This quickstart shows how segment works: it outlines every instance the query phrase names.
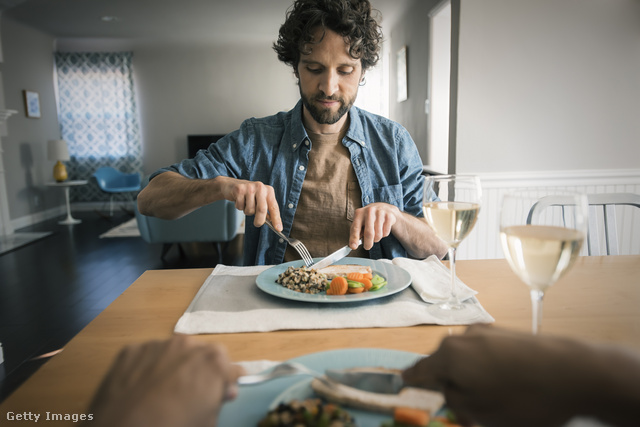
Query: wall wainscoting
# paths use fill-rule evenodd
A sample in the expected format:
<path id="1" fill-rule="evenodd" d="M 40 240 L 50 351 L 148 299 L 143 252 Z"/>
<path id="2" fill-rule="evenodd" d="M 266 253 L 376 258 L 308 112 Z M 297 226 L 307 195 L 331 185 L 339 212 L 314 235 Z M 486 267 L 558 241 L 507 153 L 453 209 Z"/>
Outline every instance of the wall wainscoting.
<path id="1" fill-rule="evenodd" d="M 625 170 L 595 170 L 507 173 L 494 173 L 478 174 L 481 180 L 483 193 L 482 207 L 478 222 L 472 232 L 461 244 L 457 252 L 457 259 L 485 259 L 504 258 L 499 239 L 499 215 L 502 198 L 505 193 L 519 189 L 558 189 L 579 191 L 590 194 L 623 192 L 640 194 L 640 169 Z M 616 209 L 618 229 L 618 239 L 620 255 L 640 254 L 640 209 L 632 207 L 623 207 Z M 583 247 L 583 254 L 586 254 L 586 243 Z M 603 239 L 599 239 L 604 244 Z"/>

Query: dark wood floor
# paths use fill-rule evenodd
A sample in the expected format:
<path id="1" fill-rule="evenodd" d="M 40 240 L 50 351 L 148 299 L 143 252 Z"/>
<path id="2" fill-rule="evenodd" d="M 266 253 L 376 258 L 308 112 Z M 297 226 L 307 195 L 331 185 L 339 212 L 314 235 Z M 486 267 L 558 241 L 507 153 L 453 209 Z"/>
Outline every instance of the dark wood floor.
<path id="1" fill-rule="evenodd" d="M 3 346 L 5 362 L 0 365 L 0 402 L 4 399 L 44 363 L 48 358 L 35 359 L 61 348 L 114 300 L 145 271 L 151 269 L 214 267 L 218 259 L 214 245 L 196 244 L 183 245 L 185 257 L 181 257 L 176 246 L 169 251 L 163 262 L 160 258 L 162 244 L 151 245 L 138 238 L 112 238 L 100 239 L 98 235 L 131 218 L 124 211 L 107 220 L 96 212 L 73 213 L 83 223 L 72 226 L 58 225 L 58 218 L 16 231 L 53 231 L 52 235 L 0 256 L 0 342 Z M 228 265 L 241 265 L 241 235 L 227 246 L 222 262 Z"/>

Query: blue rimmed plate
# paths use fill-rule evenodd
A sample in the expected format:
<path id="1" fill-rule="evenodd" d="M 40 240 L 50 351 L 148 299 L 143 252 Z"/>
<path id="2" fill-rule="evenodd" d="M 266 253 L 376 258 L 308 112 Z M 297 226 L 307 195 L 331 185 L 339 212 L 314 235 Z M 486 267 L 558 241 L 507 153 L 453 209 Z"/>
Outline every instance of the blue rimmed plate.
<path id="1" fill-rule="evenodd" d="M 303 264 L 302 259 L 274 266 L 259 274 L 256 280 L 257 286 L 263 291 L 274 296 L 286 299 L 300 301 L 316 303 L 342 303 L 357 302 L 385 297 L 406 289 L 411 283 L 411 276 L 407 271 L 391 263 L 362 258 L 348 257 L 334 263 L 339 265 L 354 264 L 370 266 L 374 274 L 378 274 L 387 280 L 387 285 L 378 290 L 356 294 L 340 295 L 326 295 L 326 293 L 308 294 L 294 291 L 286 288 L 280 284 L 276 283 L 278 276 L 291 266 L 300 268 Z M 318 262 L 321 257 L 313 260 Z"/>
<path id="2" fill-rule="evenodd" d="M 218 427 L 255 426 L 268 412 L 270 407 L 282 401 L 296 399 L 303 399 L 314 396 L 310 385 L 311 379 L 299 376 L 291 376 L 273 380 L 257 385 L 240 387 L 238 396 L 235 400 L 224 405 L 219 418 Z M 425 356 L 420 354 L 395 350 L 371 348 L 358 348 L 354 349 L 343 349 L 314 353 L 291 359 L 291 361 L 300 363 L 318 372 L 323 372 L 327 369 L 346 369 L 361 366 L 375 366 L 396 369 L 403 369 L 413 365 L 416 361 Z M 379 427 L 383 421 L 391 420 L 392 416 L 344 407 L 356 420 L 358 427 Z"/>

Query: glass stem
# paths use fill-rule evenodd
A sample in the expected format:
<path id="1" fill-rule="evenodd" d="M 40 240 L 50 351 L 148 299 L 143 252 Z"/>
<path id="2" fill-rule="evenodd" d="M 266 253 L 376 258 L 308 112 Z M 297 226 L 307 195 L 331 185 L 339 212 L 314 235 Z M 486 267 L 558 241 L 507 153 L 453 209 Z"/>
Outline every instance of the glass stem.
<path id="1" fill-rule="evenodd" d="M 530 290 L 532 306 L 532 334 L 537 335 L 540 330 L 542 321 L 543 309 L 543 302 L 544 292 L 539 290 Z"/>
<path id="2" fill-rule="evenodd" d="M 456 247 L 450 247 L 448 251 L 450 267 L 451 277 L 451 295 L 449 301 L 451 305 L 456 306 L 460 304 L 460 302 L 458 299 L 456 288 L 456 274 L 455 267 Z"/>

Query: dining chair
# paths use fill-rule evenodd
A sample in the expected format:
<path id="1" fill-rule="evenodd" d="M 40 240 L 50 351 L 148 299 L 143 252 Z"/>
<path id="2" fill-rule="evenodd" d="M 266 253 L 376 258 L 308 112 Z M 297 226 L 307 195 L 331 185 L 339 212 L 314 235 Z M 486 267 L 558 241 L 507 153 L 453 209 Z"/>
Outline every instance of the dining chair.
<path id="1" fill-rule="evenodd" d="M 632 193 L 602 193 L 600 194 L 587 194 L 589 209 L 589 220 L 587 240 L 587 245 L 588 255 L 603 255 L 600 238 L 604 236 L 604 244 L 606 255 L 619 255 L 617 219 L 616 214 L 616 207 L 623 206 L 629 206 L 640 208 L 640 195 Z M 554 206 L 558 206 L 563 207 L 570 204 L 568 198 L 561 196 L 547 196 L 542 198 L 530 209 L 527 220 L 528 225 L 532 222 L 533 217 L 545 209 Z M 564 222 L 564 213 L 562 213 L 562 219 Z"/>
<path id="2" fill-rule="evenodd" d="M 113 216 L 113 199 L 116 194 L 127 192 L 132 201 L 131 193 L 141 190 L 141 178 L 139 173 L 124 173 L 112 167 L 100 167 L 92 175 L 96 180 L 99 188 L 110 195 L 110 199 L 109 216 Z"/>

